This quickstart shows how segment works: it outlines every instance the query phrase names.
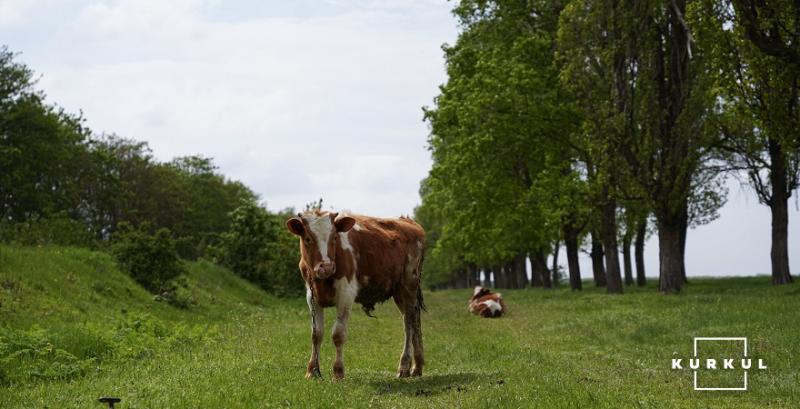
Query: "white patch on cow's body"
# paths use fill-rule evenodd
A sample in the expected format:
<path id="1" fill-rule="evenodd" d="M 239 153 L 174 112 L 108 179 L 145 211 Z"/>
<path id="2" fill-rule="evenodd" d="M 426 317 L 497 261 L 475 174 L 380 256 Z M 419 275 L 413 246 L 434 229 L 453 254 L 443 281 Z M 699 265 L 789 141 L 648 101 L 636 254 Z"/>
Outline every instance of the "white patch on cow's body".
<path id="1" fill-rule="evenodd" d="M 473 296 L 478 294 L 482 289 L 482 287 L 481 286 L 477 286 L 475 288 L 474 287 Z"/>
<path id="2" fill-rule="evenodd" d="M 353 304 L 358 293 L 359 288 L 358 281 L 354 278 L 348 280 L 346 276 L 334 281 L 334 286 L 336 290 L 336 303 L 338 309 L 347 308 Z"/>
<path id="3" fill-rule="evenodd" d="M 353 229 L 357 231 L 361 231 L 363 229 L 362 226 L 357 223 L 356 222 L 353 226 Z"/>
<path id="4" fill-rule="evenodd" d="M 339 233 L 341 248 L 348 251 L 353 252 L 353 248 L 349 241 L 349 237 L 348 232 L 343 232 L 345 233 Z"/>
<path id="5" fill-rule="evenodd" d="M 485 304 L 490 310 L 493 314 L 497 312 L 502 310 L 502 306 L 497 302 L 493 300 L 487 300 L 482 302 L 482 304 Z"/>
<path id="6" fill-rule="evenodd" d="M 306 216 L 309 227 L 316 239 L 318 248 L 323 262 L 331 262 L 327 253 L 328 249 L 328 244 L 333 227 L 330 217 L 326 214 L 317 217 L 315 216 Z"/>

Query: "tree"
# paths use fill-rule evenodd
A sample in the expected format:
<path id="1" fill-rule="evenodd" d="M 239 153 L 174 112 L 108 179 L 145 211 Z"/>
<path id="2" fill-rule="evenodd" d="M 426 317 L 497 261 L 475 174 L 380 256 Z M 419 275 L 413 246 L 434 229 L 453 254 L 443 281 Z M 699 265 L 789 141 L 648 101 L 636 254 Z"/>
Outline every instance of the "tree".
<path id="1" fill-rule="evenodd" d="M 544 257 L 560 234 L 562 222 L 561 215 L 554 211 L 544 187 L 551 183 L 541 176 L 551 163 L 563 168 L 555 156 L 550 156 L 560 136 L 574 128 L 577 123 L 570 109 L 559 103 L 561 90 L 553 86 L 557 73 L 553 58 L 554 36 L 560 1 L 540 1 L 529 3 L 509 2 L 462 1 L 454 10 L 464 29 L 455 45 L 445 47 L 449 79 L 436 99 L 436 108 L 425 110 L 425 118 L 431 125 L 430 147 L 435 161 L 427 181 L 430 191 L 423 199 L 423 208 L 430 202 L 442 207 L 441 233 L 428 259 L 447 256 L 447 265 L 470 266 L 490 266 L 500 285 L 517 286 L 524 284 L 519 262 L 529 252 L 536 267 L 536 260 Z M 537 281 L 535 267 L 533 284 L 548 285 L 550 276 Z"/>
<path id="2" fill-rule="evenodd" d="M 726 1 L 722 3 L 727 9 L 731 4 L 735 11 L 736 21 L 747 40 L 763 54 L 781 62 L 784 67 L 796 70 L 800 70 L 800 49 L 797 44 L 797 39 L 800 34 L 800 3 L 789 0 L 733 0 L 729 3 Z"/>
<path id="3" fill-rule="evenodd" d="M 82 125 L 82 118 L 65 113 L 58 107 L 46 104 L 44 94 L 34 89 L 33 72 L 25 66 L 14 61 L 14 54 L 2 47 L 0 53 L 0 219 L 7 223 L 22 223 L 60 212 L 67 212 L 72 216 L 80 203 L 81 166 L 85 150 L 83 144 L 88 132 Z"/>
<path id="4" fill-rule="evenodd" d="M 723 137 L 718 147 L 732 170 L 744 172 L 760 203 L 769 207 L 772 215 L 772 239 L 771 260 L 773 285 L 792 283 L 788 254 L 788 201 L 798 184 L 800 173 L 800 66 L 794 58 L 800 54 L 800 47 L 795 40 L 800 33 L 800 6 L 796 3 L 777 1 L 756 2 L 737 0 L 730 2 L 704 2 L 703 16 L 699 22 L 707 47 L 714 52 L 714 72 L 725 73 L 716 77 L 720 94 L 717 125 Z"/>

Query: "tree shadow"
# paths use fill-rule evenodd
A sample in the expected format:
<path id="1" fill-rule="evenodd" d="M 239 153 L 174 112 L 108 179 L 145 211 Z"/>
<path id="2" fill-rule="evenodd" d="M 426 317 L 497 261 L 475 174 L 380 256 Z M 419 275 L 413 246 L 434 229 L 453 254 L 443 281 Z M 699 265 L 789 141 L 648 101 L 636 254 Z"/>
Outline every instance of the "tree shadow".
<path id="1" fill-rule="evenodd" d="M 476 383 L 483 384 L 489 383 L 498 385 L 502 385 L 506 382 L 497 374 L 484 374 L 467 372 L 463 373 L 428 375 L 422 377 L 408 378 L 400 379 L 396 378 L 388 380 L 377 380 L 368 382 L 377 395 L 388 395 L 395 394 L 407 396 L 431 396 L 446 392 L 464 392 L 474 388 Z"/>

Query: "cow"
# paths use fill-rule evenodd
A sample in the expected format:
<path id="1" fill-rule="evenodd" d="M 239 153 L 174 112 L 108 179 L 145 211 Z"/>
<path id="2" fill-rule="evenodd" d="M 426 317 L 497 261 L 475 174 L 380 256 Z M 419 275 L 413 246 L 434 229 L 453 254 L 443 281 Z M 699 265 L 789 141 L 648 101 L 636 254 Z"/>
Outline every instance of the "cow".
<path id="1" fill-rule="evenodd" d="M 424 360 L 420 314 L 425 309 L 420 282 L 425 238 L 424 228 L 408 217 L 392 218 L 378 218 L 352 214 L 314 210 L 296 214 L 285 223 L 289 231 L 299 237 L 301 258 L 298 266 L 307 290 L 306 295 L 311 317 L 312 349 L 305 376 L 309 378 L 320 377 L 319 355 L 324 329 L 324 308 L 335 307 L 337 316 L 332 331 L 332 340 L 336 350 L 333 366 L 333 380 L 344 379 L 343 347 L 346 340 L 348 321 L 352 306 L 356 302 L 362 305 L 363 311 L 370 316 L 376 304 L 392 298 L 403 316 L 405 337 L 396 377 L 422 376 Z"/>
<path id="2" fill-rule="evenodd" d="M 477 285 L 474 289 L 469 305 L 469 311 L 474 314 L 486 318 L 496 318 L 501 316 L 506 312 L 506 307 L 500 293 L 495 293 L 486 288 Z"/>

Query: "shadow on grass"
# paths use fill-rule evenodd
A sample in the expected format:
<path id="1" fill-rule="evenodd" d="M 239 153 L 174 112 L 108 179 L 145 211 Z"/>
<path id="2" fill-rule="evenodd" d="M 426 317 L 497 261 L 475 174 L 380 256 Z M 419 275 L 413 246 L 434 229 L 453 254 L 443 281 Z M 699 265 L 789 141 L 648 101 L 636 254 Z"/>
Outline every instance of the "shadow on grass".
<path id="1" fill-rule="evenodd" d="M 418 378 L 411 378 L 374 381 L 369 382 L 369 385 L 373 387 L 377 395 L 397 394 L 407 396 L 431 396 L 446 392 L 465 392 L 477 386 L 477 384 L 484 384 L 503 385 L 505 382 L 500 375 L 473 373 L 466 373 L 443 374 L 435 375 L 428 375 Z"/>

